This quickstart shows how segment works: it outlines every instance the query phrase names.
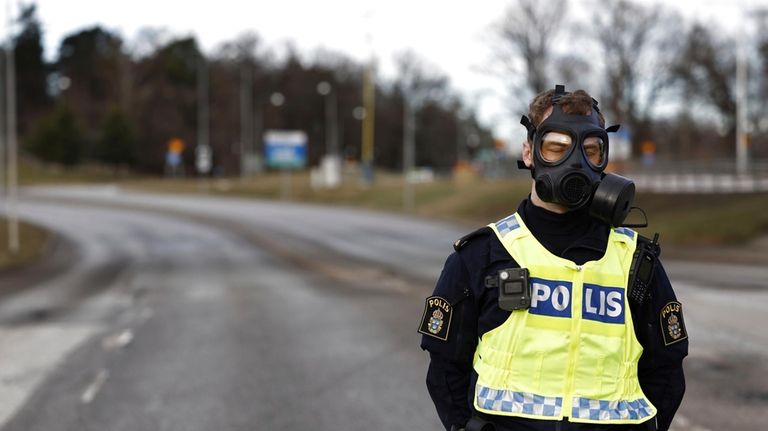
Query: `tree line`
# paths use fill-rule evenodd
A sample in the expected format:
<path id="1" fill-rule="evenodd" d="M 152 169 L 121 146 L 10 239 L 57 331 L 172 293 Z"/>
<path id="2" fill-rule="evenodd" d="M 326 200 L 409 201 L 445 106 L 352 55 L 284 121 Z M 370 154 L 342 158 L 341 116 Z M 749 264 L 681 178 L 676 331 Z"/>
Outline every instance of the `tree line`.
<path id="1" fill-rule="evenodd" d="M 749 108 L 746 129 L 749 133 L 750 151 L 754 157 L 768 157 L 768 106 L 763 102 L 768 94 L 768 7 L 745 10 L 738 26 L 743 35 L 722 27 L 720 22 L 703 22 L 686 20 L 671 7 L 658 2 L 650 4 L 629 0 L 512 0 L 504 16 L 493 25 L 494 41 L 492 45 L 495 55 L 490 72 L 504 74 L 508 87 L 511 112 L 524 111 L 523 104 L 540 90 L 550 88 L 555 81 L 591 90 L 609 121 L 622 124 L 632 131 L 633 154 L 640 155 L 642 142 L 650 140 L 656 142 L 659 154 L 671 158 L 733 158 L 737 119 L 737 61 L 741 51 L 747 71 L 747 97 Z"/>
<path id="2" fill-rule="evenodd" d="M 338 104 L 337 134 L 343 157 L 360 160 L 363 64 L 337 52 L 318 51 L 300 56 L 294 49 L 279 57 L 254 34 L 244 34 L 205 55 L 194 37 L 179 37 L 154 29 L 145 29 L 129 44 L 115 33 L 99 26 L 75 31 L 63 38 L 52 62 L 43 57 L 42 28 L 33 3 L 22 8 L 14 36 L 20 134 L 25 152 L 43 160 L 72 166 L 88 160 L 150 172 L 162 172 L 168 140 L 176 137 L 186 142 L 185 163 L 191 168 L 199 121 L 199 77 L 203 69 L 208 81 L 210 140 L 217 174 L 230 175 L 239 173 L 242 136 L 254 136 L 255 147 L 245 150 L 261 154 L 260 134 L 269 129 L 301 129 L 309 135 L 308 162 L 314 166 L 325 153 L 326 122 L 324 100 L 316 85 L 329 82 Z M 510 119 L 524 113 L 531 96 L 558 83 L 592 92 L 610 123 L 620 123 L 632 132 L 633 156 L 641 155 L 643 142 L 655 141 L 658 155 L 667 158 L 732 158 L 736 131 L 737 80 L 736 73 L 739 52 L 745 53 L 747 72 L 749 150 L 753 157 L 768 157 L 768 92 L 768 11 L 757 9 L 744 16 L 745 38 L 740 38 L 714 24 L 685 20 L 670 7 L 627 0 L 511 0 L 506 13 L 491 24 L 488 40 L 494 59 L 485 67 L 507 85 Z M 404 140 L 415 143 L 414 165 L 444 170 L 496 146 L 490 130 L 478 121 L 475 111 L 450 86 L 448 79 L 411 52 L 402 52 L 396 60 L 398 76 L 376 85 L 375 165 L 389 169 L 402 169 Z M 274 103 L 273 95 L 281 95 L 283 103 Z M 242 117 L 246 105 L 248 122 Z"/>
<path id="3" fill-rule="evenodd" d="M 18 20 L 19 30 L 15 38 L 19 131 L 25 152 L 41 160 L 72 166 L 88 160 L 148 172 L 162 172 L 169 139 L 185 141 L 184 162 L 191 170 L 197 138 L 199 98 L 198 80 L 203 72 L 208 81 L 209 133 L 216 175 L 238 175 L 244 120 L 256 148 L 244 149 L 259 154 L 263 152 L 259 137 L 268 129 L 299 129 L 308 134 L 308 163 L 314 166 L 325 153 L 326 120 L 323 95 L 318 93 L 318 83 L 329 82 L 337 101 L 337 134 L 341 156 L 354 161 L 360 158 L 363 65 L 340 53 L 321 51 L 302 57 L 292 48 L 280 59 L 261 43 L 257 35 L 249 33 L 222 44 L 211 54 L 205 55 L 194 37 L 175 37 L 160 30 L 144 29 L 130 48 L 119 35 L 99 26 L 75 31 L 62 39 L 55 60 L 47 63 L 43 55 L 41 26 L 34 3 L 23 7 Z M 449 171 L 460 157 L 469 157 L 478 150 L 495 146 L 490 130 L 480 124 L 473 110 L 452 90 L 446 77 L 409 52 L 402 52 L 400 61 L 409 63 L 409 77 L 376 83 L 375 130 L 375 165 L 388 169 L 401 169 L 403 161 L 403 109 L 408 93 L 423 93 L 416 108 L 416 166 L 432 166 L 439 171 Z M 244 99 L 250 118 L 242 119 Z"/>

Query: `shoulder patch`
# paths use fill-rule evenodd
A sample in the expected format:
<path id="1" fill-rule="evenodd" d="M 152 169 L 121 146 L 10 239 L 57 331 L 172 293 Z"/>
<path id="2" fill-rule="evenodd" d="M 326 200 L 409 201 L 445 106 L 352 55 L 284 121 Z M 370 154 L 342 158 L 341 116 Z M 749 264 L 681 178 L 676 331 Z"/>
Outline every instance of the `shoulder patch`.
<path id="1" fill-rule="evenodd" d="M 688 335 L 684 323 L 681 303 L 676 301 L 671 301 L 664 306 L 660 313 L 660 326 L 665 346 L 673 344 L 688 338 Z"/>
<path id="2" fill-rule="evenodd" d="M 488 234 L 492 232 L 491 228 L 487 226 L 478 229 L 474 231 L 455 241 L 453 246 L 455 251 L 458 251 L 471 241 L 473 238 Z"/>
<path id="3" fill-rule="evenodd" d="M 443 341 L 447 341 L 449 332 L 453 308 L 447 300 L 438 296 L 431 296 L 426 299 L 425 304 L 425 309 L 423 314 L 418 332 L 428 336 L 436 338 Z"/>

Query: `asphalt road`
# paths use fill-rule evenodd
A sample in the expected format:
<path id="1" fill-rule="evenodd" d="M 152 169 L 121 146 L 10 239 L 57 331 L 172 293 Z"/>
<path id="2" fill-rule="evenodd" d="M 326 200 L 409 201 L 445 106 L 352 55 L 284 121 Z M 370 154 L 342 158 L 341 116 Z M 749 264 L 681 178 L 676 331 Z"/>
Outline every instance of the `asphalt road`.
<path id="1" fill-rule="evenodd" d="M 439 426 L 423 382 L 427 358 L 418 348 L 417 325 L 424 297 L 429 293 L 454 239 L 464 233 L 465 227 L 371 212 L 271 202 L 127 193 L 109 186 L 26 189 L 20 209 L 25 217 L 54 229 L 62 237 L 44 267 L 0 277 L 0 416 L 1 430 L 357 430 L 362 429 L 437 430 Z M 683 305 L 693 347 L 686 363 L 688 393 L 674 426 L 676 430 L 760 430 L 768 420 L 768 312 L 768 270 L 762 268 L 676 262 L 665 262 Z"/>

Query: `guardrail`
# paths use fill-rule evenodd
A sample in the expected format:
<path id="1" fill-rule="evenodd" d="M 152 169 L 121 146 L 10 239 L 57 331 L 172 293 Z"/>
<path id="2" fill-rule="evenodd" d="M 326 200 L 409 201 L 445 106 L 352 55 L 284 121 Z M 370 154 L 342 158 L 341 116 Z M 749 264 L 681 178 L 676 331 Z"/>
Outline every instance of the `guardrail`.
<path id="1" fill-rule="evenodd" d="M 754 175 L 740 176 L 733 174 L 634 174 L 630 176 L 635 183 L 638 190 L 659 193 L 743 193 L 768 192 L 768 176 L 760 176 Z"/>
<path id="2" fill-rule="evenodd" d="M 638 190 L 659 193 L 745 193 L 768 192 L 768 162 L 761 160 L 753 160 L 746 174 L 741 174 L 736 171 L 735 161 L 731 159 L 717 159 L 715 160 L 688 160 L 684 161 L 664 160 L 658 161 L 651 166 L 645 166 L 637 162 L 625 164 L 622 175 L 626 175 L 634 180 Z"/>

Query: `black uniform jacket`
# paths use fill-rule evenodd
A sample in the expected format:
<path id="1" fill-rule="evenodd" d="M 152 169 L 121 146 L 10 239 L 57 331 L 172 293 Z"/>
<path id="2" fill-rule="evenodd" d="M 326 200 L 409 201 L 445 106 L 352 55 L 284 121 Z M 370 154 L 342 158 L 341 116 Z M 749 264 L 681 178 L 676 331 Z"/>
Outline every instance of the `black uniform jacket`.
<path id="1" fill-rule="evenodd" d="M 486 288 L 484 280 L 487 275 L 496 275 L 499 269 L 519 267 L 514 261 L 492 231 L 485 229 L 456 243 L 456 251 L 448 257 L 433 294 L 447 300 L 453 307 L 446 341 L 427 335 L 422 336 L 421 348 L 430 352 L 430 363 L 427 375 L 427 386 L 441 421 L 447 429 L 463 426 L 473 414 L 493 421 L 498 431 L 545 430 L 646 430 L 656 426 L 660 430 L 667 430 L 686 390 L 682 362 L 688 351 L 687 333 L 673 340 L 663 332 L 671 329 L 661 319 L 665 307 L 677 300 L 664 269 L 657 263 L 651 287 L 651 297 L 640 310 L 631 309 L 636 335 L 644 350 L 638 366 L 639 380 L 643 391 L 658 410 L 657 418 L 641 425 L 601 425 L 539 420 L 504 416 L 487 417 L 473 410 L 474 385 L 478 377 L 471 365 L 479 337 L 504 323 L 511 313 L 498 307 L 498 288 Z M 555 214 L 535 206 L 527 198 L 521 204 L 517 211 L 539 242 L 554 254 L 579 264 L 601 258 L 605 252 L 610 227 L 594 221 L 586 212 L 573 212 L 566 214 Z"/>

